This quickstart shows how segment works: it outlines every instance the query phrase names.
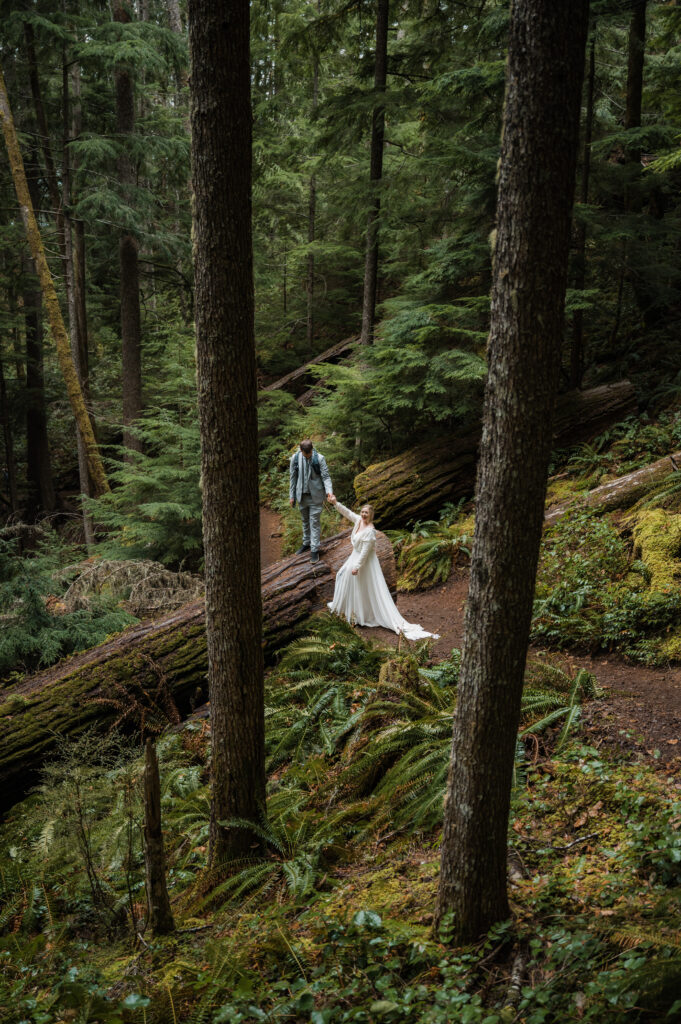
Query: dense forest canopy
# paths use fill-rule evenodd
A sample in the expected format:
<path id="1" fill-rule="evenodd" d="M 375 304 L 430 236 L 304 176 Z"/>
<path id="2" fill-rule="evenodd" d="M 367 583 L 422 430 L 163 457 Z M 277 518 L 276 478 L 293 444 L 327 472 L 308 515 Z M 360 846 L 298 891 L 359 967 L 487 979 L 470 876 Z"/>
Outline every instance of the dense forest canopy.
<path id="1" fill-rule="evenodd" d="M 582 33 L 567 0 L 553 0 L 576 31 L 543 67 L 547 111 L 572 72 L 559 123 L 545 119 L 515 137 L 508 76 L 523 69 L 513 30 L 551 12 L 551 0 L 233 0 L 0 0 L 0 582 L 0 912 L 0 1016 L 10 1024 L 284 1021 L 466 1023 L 681 1020 L 679 940 L 678 688 L 681 684 L 681 349 L 681 7 L 677 0 L 580 0 Z M 380 569 L 403 609 L 443 636 L 416 645 L 346 623 L 324 611 L 348 545 L 332 507 L 322 511 L 322 563 L 290 555 L 300 542 L 300 516 L 289 504 L 288 461 L 306 436 L 324 452 L 339 500 L 375 503 Z M 466 930 L 443 894 L 447 845 L 464 851 L 450 889 L 461 891 L 475 835 L 462 838 L 476 784 L 496 828 L 493 859 L 499 899 Z M 491 521 L 483 502 L 494 487 L 502 513 L 492 569 L 515 565 L 506 627 L 482 557 Z M 494 401 L 515 372 L 533 407 L 512 424 Z M 489 678 L 471 702 L 472 652 L 478 637 Z M 271 552 L 258 582 L 257 508 Z M 536 158 L 524 179 L 502 136 Z M 493 815 L 483 787 L 499 788 L 498 762 L 509 775 Z M 551 140 L 569 138 L 567 157 L 551 171 Z M 463 735 L 447 781 L 456 703 Z M 441 871 L 444 792 L 458 794 L 448 820 Z M 491 661 L 495 631 L 517 641 Z M 532 42 L 545 62 L 549 44 L 535 20 Z M 475 470 L 481 436 L 485 455 L 475 508 Z M 486 881 L 469 883 L 474 904 Z"/>
<path id="2" fill-rule="evenodd" d="M 429 430 L 460 428 L 477 415 L 485 369 L 485 348 L 508 9 L 506 3 L 488 0 L 473 14 L 456 2 L 393 7 L 389 29 L 382 179 L 370 187 L 368 167 L 372 114 L 375 17 L 370 4 L 252 4 L 253 198 L 257 352 L 260 381 L 266 385 L 341 339 L 359 334 L 366 221 L 372 191 L 380 187 L 378 305 L 375 344 L 355 360 L 318 371 L 324 383 L 304 412 L 279 393 L 262 398 L 267 463 L 300 432 L 335 433 L 331 445 L 352 469 L 402 449 Z M 124 417 L 120 337 L 135 297 L 121 296 L 121 238 L 133 238 L 139 284 L 142 420 L 136 430 L 145 454 L 159 458 L 159 435 L 172 447 L 178 508 L 188 512 L 184 483 L 194 441 L 187 46 L 178 5 L 146 3 L 115 21 L 107 4 L 11 7 L 3 19 L 3 69 L 43 238 L 67 319 L 67 270 L 62 225 L 70 226 L 72 259 L 83 268 L 87 380 L 92 416 L 109 459 L 119 459 Z M 644 408 L 665 402 L 679 370 L 673 344 L 679 312 L 678 223 L 678 8 L 670 3 L 647 3 L 644 42 L 632 39 L 631 4 L 615 0 L 593 4 L 590 42 L 594 60 L 585 82 L 580 167 L 570 274 L 562 388 L 632 377 Z M 62 507 L 78 489 L 72 453 L 74 430 L 49 336 L 42 340 L 47 436 L 35 441 L 30 410 L 39 401 L 25 344 L 35 335 L 31 315 L 37 294 L 7 166 L 3 172 L 3 309 L 2 360 L 5 395 L 5 506 L 36 513 L 46 504 L 31 489 L 36 472 L 33 445 L 47 446 Z M 139 472 L 121 468 L 130 506 L 167 499 L 159 461 Z M 629 53 L 645 45 L 644 73 L 637 105 Z M 134 118 L 121 127 L 120 79 L 131 84 Z M 102 509 L 105 518 L 124 509 L 121 491 Z M 574 346 L 580 351 L 576 371 L 570 361 Z"/>

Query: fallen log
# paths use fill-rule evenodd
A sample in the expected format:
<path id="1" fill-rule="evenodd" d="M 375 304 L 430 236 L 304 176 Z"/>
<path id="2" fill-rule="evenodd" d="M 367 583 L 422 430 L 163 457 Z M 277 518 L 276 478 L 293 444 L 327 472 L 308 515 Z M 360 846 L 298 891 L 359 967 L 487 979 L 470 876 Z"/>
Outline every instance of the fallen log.
<path id="1" fill-rule="evenodd" d="M 350 353 L 353 346 L 359 339 L 356 335 L 335 344 L 320 354 L 276 381 L 261 389 L 266 392 L 281 390 L 298 390 L 297 386 L 304 386 L 306 380 L 309 376 L 309 367 L 326 362 L 334 363 Z"/>
<path id="2" fill-rule="evenodd" d="M 126 731 L 146 731 L 180 720 L 196 705 L 208 700 L 204 602 L 196 601 L 164 617 L 137 624 L 102 645 L 79 654 L 0 692 L 0 812 L 11 806 L 37 782 L 42 765 L 56 747 L 59 737 L 74 738 L 91 728 L 101 731 L 117 726 Z M 322 542 L 320 562 L 312 565 L 307 554 L 290 556 L 261 570 L 264 649 L 268 660 L 297 633 L 302 623 L 314 612 L 321 610 L 332 597 L 336 572 L 350 552 L 349 530 Z M 396 594 L 396 572 L 392 546 L 384 534 L 377 533 L 377 554 L 392 594 Z"/>
<path id="3" fill-rule="evenodd" d="M 681 450 L 663 458 L 647 466 L 601 485 L 549 509 L 544 520 L 545 526 L 551 526 L 571 508 L 585 507 L 604 512 L 630 508 L 653 488 L 672 473 L 681 471 Z"/>
<path id="4" fill-rule="evenodd" d="M 396 528 L 418 520 L 434 518 L 445 504 L 473 494 L 480 432 L 479 427 L 464 436 L 457 438 L 436 437 L 391 459 L 371 465 L 354 479 L 354 488 L 359 503 L 369 502 L 374 506 L 376 521 L 384 528 Z M 636 399 L 633 386 L 628 380 L 583 391 L 572 391 L 558 397 L 554 419 L 554 443 L 557 448 L 581 442 L 601 432 L 609 426 L 636 411 Z"/>

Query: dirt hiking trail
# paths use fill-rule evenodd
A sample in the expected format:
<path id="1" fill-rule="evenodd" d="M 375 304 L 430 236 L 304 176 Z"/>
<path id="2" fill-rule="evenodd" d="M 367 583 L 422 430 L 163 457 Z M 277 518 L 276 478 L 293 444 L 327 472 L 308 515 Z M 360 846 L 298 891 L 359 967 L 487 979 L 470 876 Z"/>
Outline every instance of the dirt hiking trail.
<path id="1" fill-rule="evenodd" d="M 588 654 L 550 652 L 545 649 L 531 648 L 529 657 L 549 657 L 568 670 L 583 667 L 592 672 L 605 692 L 605 699 L 590 701 L 584 707 L 582 725 L 587 742 L 598 748 L 602 747 L 654 761 L 681 773 L 681 664 L 653 669 L 632 663 L 618 655 L 604 653 L 594 656 Z M 468 573 L 456 568 L 447 583 L 424 591 L 399 594 L 397 603 L 401 613 L 408 621 L 418 623 L 441 637 L 433 643 L 432 656 L 435 661 L 449 656 L 453 647 L 461 647 L 463 632 L 463 615 L 468 586 Z M 261 511 L 261 556 L 263 566 L 281 558 L 281 526 L 278 514 L 264 507 Z M 360 627 L 357 631 L 367 638 L 397 646 L 399 637 L 386 629 Z"/>

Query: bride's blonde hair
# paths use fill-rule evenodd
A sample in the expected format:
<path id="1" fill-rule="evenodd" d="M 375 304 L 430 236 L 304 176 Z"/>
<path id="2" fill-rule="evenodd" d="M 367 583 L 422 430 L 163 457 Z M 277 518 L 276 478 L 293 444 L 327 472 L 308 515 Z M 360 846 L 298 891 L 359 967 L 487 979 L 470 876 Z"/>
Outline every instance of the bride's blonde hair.
<path id="1" fill-rule="evenodd" d="M 360 513 L 366 509 L 369 513 L 369 517 L 368 522 L 373 524 L 374 518 L 374 507 L 370 504 L 365 504 L 360 508 Z"/>

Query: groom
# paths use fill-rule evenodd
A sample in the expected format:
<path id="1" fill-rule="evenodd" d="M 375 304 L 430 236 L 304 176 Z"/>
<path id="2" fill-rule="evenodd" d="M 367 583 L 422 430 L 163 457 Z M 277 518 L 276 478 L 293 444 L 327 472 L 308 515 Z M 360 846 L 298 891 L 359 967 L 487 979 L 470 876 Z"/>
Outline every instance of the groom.
<path id="1" fill-rule="evenodd" d="M 290 460 L 289 472 L 290 478 L 290 491 L 289 502 L 292 508 L 298 503 L 302 520 L 303 532 L 302 545 L 295 554 L 310 550 L 310 562 L 319 562 L 320 522 L 324 497 L 333 498 L 333 489 L 326 462 L 323 456 L 315 450 L 311 440 L 307 439 L 300 442 L 299 452 L 294 453 Z"/>

